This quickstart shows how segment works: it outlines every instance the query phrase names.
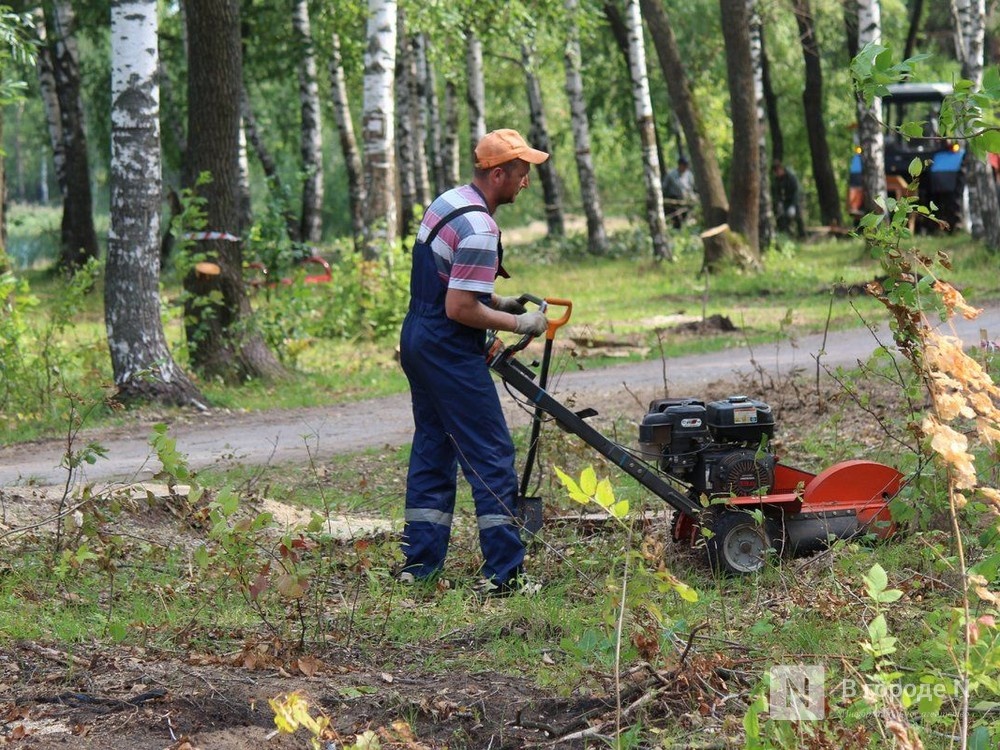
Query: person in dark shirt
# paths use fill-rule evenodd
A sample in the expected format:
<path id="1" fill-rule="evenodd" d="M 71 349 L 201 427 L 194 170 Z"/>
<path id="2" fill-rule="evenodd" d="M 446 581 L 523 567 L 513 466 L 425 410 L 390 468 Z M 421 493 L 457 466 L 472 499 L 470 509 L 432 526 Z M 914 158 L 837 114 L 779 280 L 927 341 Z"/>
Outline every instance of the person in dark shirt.
<path id="1" fill-rule="evenodd" d="M 796 236 L 800 238 L 805 237 L 805 228 L 802 214 L 799 182 L 793 170 L 785 166 L 780 159 L 774 159 L 772 165 L 772 201 L 777 220 L 777 227 L 780 232 L 790 233 L 794 222 Z"/>

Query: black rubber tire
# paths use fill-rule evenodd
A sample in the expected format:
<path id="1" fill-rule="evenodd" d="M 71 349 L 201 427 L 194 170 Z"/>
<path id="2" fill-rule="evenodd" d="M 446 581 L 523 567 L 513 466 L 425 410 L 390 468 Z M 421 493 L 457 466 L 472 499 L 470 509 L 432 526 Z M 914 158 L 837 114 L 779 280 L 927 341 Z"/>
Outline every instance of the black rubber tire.
<path id="1" fill-rule="evenodd" d="M 700 518 L 701 525 L 713 533 L 706 538 L 706 551 L 709 562 L 716 571 L 729 575 L 744 575 L 758 572 L 763 568 L 772 549 L 780 549 L 781 528 L 771 520 L 765 518 L 763 524 L 758 523 L 754 516 L 744 511 L 717 508 L 705 511 Z"/>

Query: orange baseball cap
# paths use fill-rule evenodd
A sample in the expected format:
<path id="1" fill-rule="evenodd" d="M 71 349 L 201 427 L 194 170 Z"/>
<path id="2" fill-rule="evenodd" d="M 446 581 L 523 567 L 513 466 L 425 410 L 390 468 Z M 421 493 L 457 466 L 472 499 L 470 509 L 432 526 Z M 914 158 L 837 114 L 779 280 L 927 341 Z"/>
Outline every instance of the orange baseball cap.
<path id="1" fill-rule="evenodd" d="M 525 140 L 515 129 L 500 129 L 489 132 L 480 140 L 475 149 L 475 168 L 480 169 L 489 169 L 516 159 L 521 159 L 531 164 L 537 165 L 546 161 L 549 157 L 548 153 L 531 148 Z"/>

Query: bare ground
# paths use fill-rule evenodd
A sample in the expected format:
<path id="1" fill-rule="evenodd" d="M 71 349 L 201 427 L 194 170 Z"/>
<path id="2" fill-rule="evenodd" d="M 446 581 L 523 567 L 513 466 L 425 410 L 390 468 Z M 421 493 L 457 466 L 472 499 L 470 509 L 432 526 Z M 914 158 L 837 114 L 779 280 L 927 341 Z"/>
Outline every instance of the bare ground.
<path id="1" fill-rule="evenodd" d="M 56 643 L 11 643 L 0 654 L 0 744 L 21 748 L 132 748 L 136 750 L 234 750 L 238 748 L 304 748 L 305 735 L 278 735 L 267 699 L 298 691 L 330 715 L 338 747 L 366 730 L 376 732 L 385 748 L 461 748 L 592 747 L 583 736 L 589 728 L 613 732 L 614 693 L 608 680 L 604 691 L 543 689 L 522 677 L 498 672 L 426 671 L 426 649 L 434 649 L 433 657 L 461 665 L 462 654 L 481 648 L 460 629 L 431 644 L 404 650 L 381 645 L 377 653 L 341 645 L 314 646 L 307 655 L 292 653 L 273 643 L 248 639 L 241 651 L 219 655 L 181 647 L 175 652 L 111 646 L 94 634 L 93 641 L 71 647 Z M 891 385 L 871 391 L 872 400 L 862 409 L 828 378 L 818 389 L 807 379 L 789 377 L 792 367 L 778 373 L 753 368 L 724 377 L 690 382 L 705 399 L 746 392 L 775 406 L 779 433 L 778 449 L 789 463 L 808 466 L 810 458 L 802 445 L 807 436 L 840 441 L 851 451 L 863 446 L 868 457 L 890 449 L 879 419 L 905 407 Z M 733 667 L 708 651 L 674 665 L 668 673 L 639 668 L 624 682 L 623 705 L 645 700 L 642 710 L 690 730 L 692 738 L 721 728 L 723 707 L 713 702 L 732 689 Z M 62 496 L 58 489 L 20 485 L 0 490 L 2 520 L 0 544 L 7 544 L 2 535 L 49 516 Z M 616 388 L 625 370 L 607 374 L 600 389 L 588 388 L 583 392 L 599 395 L 602 413 L 599 429 L 612 429 L 618 420 L 641 418 L 644 386 Z M 166 511 L 153 512 L 138 510 L 133 521 L 144 534 L 173 534 L 177 520 Z M 266 434 L 276 415 L 241 416 L 235 432 Z M 346 518 L 347 536 L 382 533 L 372 519 Z M 359 456 L 358 473 L 386 470 L 379 457 Z M 43 450 L 37 445 L 0 452 L 0 458 L 36 455 Z M 836 432 L 816 433 L 829 414 L 837 414 Z M 370 413 L 367 420 L 385 421 L 384 415 Z M 702 735 L 696 744 L 721 741 Z M 503 601 L 486 603 L 483 607 L 504 607 Z M 9 570 L 0 558 L 0 576 Z M 298 511 L 288 508 L 290 523 Z"/>

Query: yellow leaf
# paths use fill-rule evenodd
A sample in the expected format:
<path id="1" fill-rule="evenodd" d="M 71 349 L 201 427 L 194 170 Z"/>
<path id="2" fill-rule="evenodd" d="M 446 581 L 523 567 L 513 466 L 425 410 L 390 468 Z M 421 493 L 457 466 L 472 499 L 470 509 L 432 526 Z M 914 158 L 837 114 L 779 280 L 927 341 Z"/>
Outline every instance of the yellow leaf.
<path id="1" fill-rule="evenodd" d="M 629 503 L 626 499 L 615 503 L 611 506 L 610 511 L 613 516 L 618 519 L 622 519 L 626 517 L 629 511 Z"/>
<path id="2" fill-rule="evenodd" d="M 595 494 L 597 487 L 597 480 L 596 473 L 592 466 L 588 466 L 581 472 L 580 481 L 580 487 L 588 496 L 592 496 Z"/>
<path id="3" fill-rule="evenodd" d="M 679 596 L 684 600 L 691 603 L 697 602 L 699 597 L 696 590 L 684 583 L 678 581 L 673 584 L 674 589 Z"/>
<path id="4" fill-rule="evenodd" d="M 568 475 L 557 467 L 554 467 L 557 476 L 562 484 L 567 488 L 570 498 L 578 503 L 585 504 L 590 500 L 589 496 L 583 492 L 573 479 Z"/>
<path id="5" fill-rule="evenodd" d="M 594 495 L 595 501 L 604 508 L 610 508 L 615 502 L 614 492 L 611 483 L 606 477 L 598 483 Z"/>

